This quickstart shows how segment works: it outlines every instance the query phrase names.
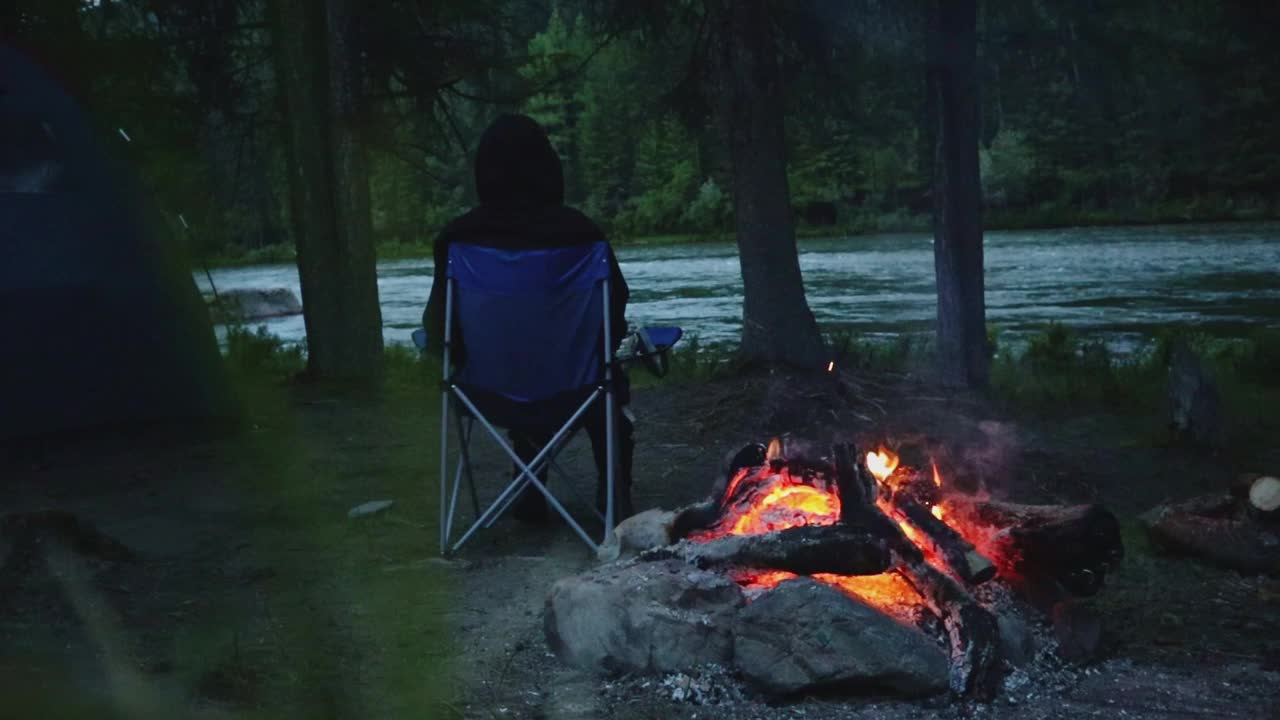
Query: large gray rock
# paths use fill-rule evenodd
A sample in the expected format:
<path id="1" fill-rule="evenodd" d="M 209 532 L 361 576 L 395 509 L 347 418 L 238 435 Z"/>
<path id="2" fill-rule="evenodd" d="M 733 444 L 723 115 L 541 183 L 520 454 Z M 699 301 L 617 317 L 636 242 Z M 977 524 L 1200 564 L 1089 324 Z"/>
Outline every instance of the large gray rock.
<path id="1" fill-rule="evenodd" d="M 898 623 L 873 608 L 825 584 L 805 578 L 784 582 L 739 613 L 734 626 L 734 661 L 745 678 L 758 689 L 773 695 L 788 695 L 810 690 L 880 688 L 913 697 L 944 692 L 948 687 L 949 662 L 943 650 L 916 629 Z"/>
<path id="2" fill-rule="evenodd" d="M 722 575 L 692 568 L 678 561 L 664 561 L 607 565 L 557 582 L 549 593 L 544 616 L 544 629 L 549 646 L 564 661 L 579 668 L 607 672 L 656 673 L 687 671 L 705 663 L 728 663 L 734 650 L 731 634 L 735 614 L 746 603 L 740 587 Z"/>
<path id="3" fill-rule="evenodd" d="M 668 511 L 654 508 L 641 512 L 622 521 L 608 540 L 599 547 L 596 557 L 602 562 L 612 562 L 633 557 L 641 552 L 670 544 L 672 525 L 677 515 L 676 511 Z"/>
<path id="4" fill-rule="evenodd" d="M 268 289 L 236 289 L 226 290 L 218 294 L 218 301 L 226 312 L 242 320 L 251 320 L 299 314 L 303 311 L 301 303 L 293 291 L 287 288 L 270 288 Z"/>

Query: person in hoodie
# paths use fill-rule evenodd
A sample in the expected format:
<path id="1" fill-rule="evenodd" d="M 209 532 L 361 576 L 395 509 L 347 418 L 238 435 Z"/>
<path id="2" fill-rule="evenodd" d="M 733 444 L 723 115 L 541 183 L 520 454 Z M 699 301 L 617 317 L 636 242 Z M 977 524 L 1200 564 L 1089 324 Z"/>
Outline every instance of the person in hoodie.
<path id="1" fill-rule="evenodd" d="M 564 247 L 607 240 L 599 227 L 584 214 L 564 204 L 564 179 L 561 161 L 540 124 L 525 115 L 502 114 L 482 133 L 475 159 L 475 181 L 479 205 L 448 223 L 434 243 L 434 281 L 422 321 L 431 339 L 444 337 L 446 270 L 449 244 L 457 242 L 514 250 Z M 615 370 L 615 426 L 618 441 L 615 480 L 615 522 L 634 514 L 631 498 L 632 461 L 634 448 L 633 425 L 625 408 L 629 403 L 629 382 L 625 373 Z M 606 432 L 605 408 L 597 402 L 583 422 L 591 442 L 599 479 L 595 500 L 602 513 L 605 504 Z M 611 325 L 615 352 L 626 333 L 625 309 L 630 292 L 610 247 L 611 289 Z M 547 520 L 546 500 L 540 492 L 530 486 L 512 508 L 516 517 L 529 523 Z M 528 464 L 550 438 L 551 432 L 542 437 L 510 436 L 517 455 Z M 450 357 L 460 365 L 465 362 L 464 338 L 455 338 Z M 539 477 L 545 483 L 545 471 Z"/>

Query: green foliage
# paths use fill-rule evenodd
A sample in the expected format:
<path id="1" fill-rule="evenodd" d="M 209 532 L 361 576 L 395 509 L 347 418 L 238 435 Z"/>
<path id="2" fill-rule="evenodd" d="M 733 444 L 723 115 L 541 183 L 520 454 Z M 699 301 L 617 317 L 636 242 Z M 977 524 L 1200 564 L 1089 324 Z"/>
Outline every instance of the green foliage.
<path id="1" fill-rule="evenodd" d="M 668 372 L 664 377 L 658 378 L 638 366 L 629 373 L 634 387 L 641 387 L 661 383 L 702 383 L 715 379 L 732 370 L 735 364 L 735 358 L 731 351 L 718 347 L 704 347 L 695 334 L 684 337 L 668 354 Z"/>
<path id="2" fill-rule="evenodd" d="M 901 334 L 888 338 L 865 338 L 846 331 L 826 333 L 825 341 L 832 354 L 836 366 L 841 369 L 880 373 L 885 372 L 899 373 L 921 368 L 933 359 L 933 338 L 923 335 Z"/>
<path id="3" fill-rule="evenodd" d="M 981 177 L 985 196 L 988 203 L 995 206 L 1018 205 L 1025 203 L 1031 190 L 1030 185 L 1035 169 L 1035 161 L 1033 151 L 1027 140 L 1026 134 L 1020 131 L 1004 129 L 998 133 L 988 147 L 981 149 L 979 154 Z"/>
<path id="4" fill-rule="evenodd" d="M 1112 408 L 1156 407 L 1162 396 L 1166 365 L 1159 352 L 1148 349 L 1123 357 L 1116 357 L 1099 341 L 1082 339 L 1078 334 L 1060 323 L 1050 323 L 1046 328 L 1031 337 L 1023 351 L 1007 351 L 996 355 L 991 366 L 991 386 L 996 396 L 1015 405 L 1052 411 L 1062 411 L 1083 406 L 1100 406 Z"/>
<path id="5" fill-rule="evenodd" d="M 545 128 L 564 165 L 567 197 L 578 202 L 582 198 L 583 169 L 579 161 L 583 154 L 579 150 L 580 135 L 578 128 L 583 108 L 583 95 L 573 84 L 563 81 L 587 59 L 591 39 L 581 18 L 567 20 L 556 5 L 552 10 L 545 29 L 534 36 L 528 43 L 528 63 L 519 69 L 520 74 L 542 90 L 525 101 L 522 110 Z"/>
<path id="6" fill-rule="evenodd" d="M 683 211 L 681 219 L 684 226 L 696 232 L 707 234 L 725 230 L 729 225 L 732 214 L 731 198 L 723 191 L 713 178 L 707 178 L 699 187 L 696 195 Z"/>
<path id="7" fill-rule="evenodd" d="M 1228 360 L 1242 377 L 1258 382 L 1277 382 L 1277 374 L 1280 370 L 1280 329 L 1272 328 L 1259 328 L 1252 333 L 1246 343 L 1239 344 L 1236 351 L 1231 353 Z"/>
<path id="8" fill-rule="evenodd" d="M 682 25 L 594 27 L 592 4 L 563 1 L 515 6 L 481 0 L 416 6 L 396 2 L 368 12 L 364 20 L 379 42 L 367 49 L 369 93 L 361 131 L 368 145 L 373 236 L 391 258 L 416 252 L 452 217 L 474 203 L 469 155 L 481 130 L 498 110 L 521 109 L 545 124 L 565 164 L 568 200 L 620 234 L 712 233 L 726 227 L 730 200 L 723 132 L 710 124 L 691 129 L 684 122 L 706 116 L 681 80 L 691 67 L 696 32 Z M 1266 218 L 1280 216 L 1280 143 L 1271 128 L 1280 108 L 1280 94 L 1268 79 L 1280 75 L 1280 56 L 1270 50 L 1273 12 L 1205 2 L 1183 3 L 1156 13 L 1140 2 L 1118 2 L 1097 13 L 1080 6 L 1037 3 L 994 6 L 982 12 L 979 59 L 982 141 L 980 159 L 990 228 Z M 42 58 L 89 109 L 108 146 L 140 170 L 166 221 L 199 257 L 216 264 L 291 261 L 286 156 L 281 135 L 266 2 L 218 2 L 205 11 L 183 4 L 118 0 L 110 3 L 22 0 L 0 17 L 22 46 L 48 48 Z M 818 27 L 789 26 L 791 50 L 807 57 L 819 49 L 826 61 L 789 77 L 786 133 L 791 203 L 832 202 L 839 208 L 839 227 L 801 229 L 819 234 L 927 229 L 933 149 L 923 102 L 926 96 L 917 16 L 892 3 Z M 679 3 L 654 10 L 663 17 L 699 12 L 695 6 Z"/>
<path id="9" fill-rule="evenodd" d="M 671 228 L 681 228 L 682 216 L 689 204 L 689 200 L 697 190 L 696 171 L 691 161 L 686 160 L 675 163 L 667 182 L 656 184 L 628 205 L 628 212 L 621 216 L 629 221 L 628 229 L 634 233 L 649 233 Z"/>
<path id="10" fill-rule="evenodd" d="M 253 330 L 237 325 L 229 325 L 227 329 L 224 359 L 227 366 L 233 373 L 262 376 L 275 379 L 287 379 L 296 376 L 305 369 L 305 360 L 302 347 L 287 344 L 268 332 L 264 325 Z"/>

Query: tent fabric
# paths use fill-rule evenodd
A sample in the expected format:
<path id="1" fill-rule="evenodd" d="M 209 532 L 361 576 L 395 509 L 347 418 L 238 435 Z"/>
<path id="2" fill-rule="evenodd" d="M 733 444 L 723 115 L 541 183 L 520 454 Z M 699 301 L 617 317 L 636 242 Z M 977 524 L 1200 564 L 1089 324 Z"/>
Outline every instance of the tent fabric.
<path id="1" fill-rule="evenodd" d="M 49 77 L 13 49 L 0 45 L 0 442 L 104 426 L 228 416 L 232 411 L 214 336 L 206 310 L 180 253 L 149 214 L 133 175 L 104 149 L 86 116 Z"/>
<path id="2" fill-rule="evenodd" d="M 448 278 L 454 285 L 455 317 L 465 335 L 468 349 L 467 358 L 456 379 L 459 384 L 487 391 L 521 403 L 533 403 L 598 384 L 603 376 L 602 339 L 604 287 L 610 273 L 608 244 L 600 243 L 536 250 L 508 250 L 456 243 L 449 248 Z"/>

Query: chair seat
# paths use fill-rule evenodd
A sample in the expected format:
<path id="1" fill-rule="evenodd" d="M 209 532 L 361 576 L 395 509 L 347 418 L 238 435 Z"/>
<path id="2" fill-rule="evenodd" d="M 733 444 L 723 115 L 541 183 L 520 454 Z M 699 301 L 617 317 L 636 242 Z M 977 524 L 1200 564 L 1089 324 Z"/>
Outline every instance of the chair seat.
<path id="1" fill-rule="evenodd" d="M 474 386 L 458 383 L 457 385 L 475 405 L 484 419 L 496 427 L 520 433 L 541 434 L 558 429 L 565 424 L 596 388 L 590 387 L 559 393 L 549 398 L 533 402 L 525 402 L 514 400 L 502 394 Z M 458 410 L 468 416 L 474 416 L 465 406 L 460 405 Z"/>

